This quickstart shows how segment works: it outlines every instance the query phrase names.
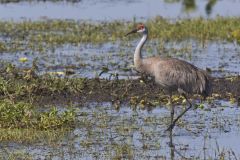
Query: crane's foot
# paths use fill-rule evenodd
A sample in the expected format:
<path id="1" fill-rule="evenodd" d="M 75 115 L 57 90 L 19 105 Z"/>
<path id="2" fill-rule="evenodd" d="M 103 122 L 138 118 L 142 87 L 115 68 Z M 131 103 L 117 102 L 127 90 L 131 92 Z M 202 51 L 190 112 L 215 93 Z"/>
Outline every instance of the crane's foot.
<path id="1" fill-rule="evenodd" d="M 164 131 L 168 131 L 173 130 L 174 127 L 176 122 L 171 124 L 170 124 L 166 130 Z"/>
<path id="2" fill-rule="evenodd" d="M 176 123 L 187 111 L 192 108 L 192 104 L 190 102 L 190 106 L 183 111 L 178 117 L 174 120 L 173 121 L 166 130 L 167 131 L 168 131 L 172 130 L 175 126 Z"/>
<path id="3" fill-rule="evenodd" d="M 174 119 L 174 106 L 172 105 L 171 96 L 170 94 L 169 100 L 171 105 L 171 123 L 165 131 L 172 131 L 175 126 L 176 122 L 190 109 L 192 108 L 192 103 L 190 102 L 185 94 L 183 94 L 184 97 L 189 104 L 189 106 L 178 115 L 176 119 Z"/>

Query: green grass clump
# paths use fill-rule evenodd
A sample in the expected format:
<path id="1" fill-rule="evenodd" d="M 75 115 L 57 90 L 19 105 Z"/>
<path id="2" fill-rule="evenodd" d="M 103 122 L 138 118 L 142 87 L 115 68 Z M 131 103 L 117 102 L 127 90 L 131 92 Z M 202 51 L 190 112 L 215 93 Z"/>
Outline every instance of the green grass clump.
<path id="1" fill-rule="evenodd" d="M 136 26 L 136 22 L 134 21 L 129 22 L 125 21 L 101 22 L 97 23 L 83 21 L 65 20 L 44 20 L 42 21 L 24 21 L 20 22 L 6 21 L 0 21 L 0 37 L 6 40 L 0 42 L 0 52 L 7 51 L 11 52 L 25 50 L 37 50 L 43 52 L 48 48 L 54 48 L 66 44 L 79 45 L 85 43 L 93 43 L 114 42 L 118 40 L 127 40 L 124 35 Z M 218 17 L 214 19 L 205 19 L 201 18 L 189 19 L 181 19 L 174 22 L 158 17 L 148 20 L 146 23 L 150 32 L 150 38 L 165 41 L 180 41 L 188 39 L 194 39 L 201 42 L 223 40 L 233 41 L 235 40 L 240 41 L 240 36 L 239 32 L 240 24 L 240 18 L 237 17 L 229 18 Z"/>
<path id="2" fill-rule="evenodd" d="M 43 129 L 47 130 L 48 129 L 55 129 L 63 127 L 73 127 L 73 125 L 75 121 L 75 114 L 74 110 L 68 110 L 61 113 L 60 112 L 59 114 L 57 109 L 53 107 L 50 111 L 40 112 L 36 111 L 32 105 L 28 103 L 22 102 L 13 103 L 9 100 L 4 100 L 0 101 L 0 128 L 26 128 Z"/>
<path id="3" fill-rule="evenodd" d="M 73 92 L 77 90 L 78 86 L 74 80 L 71 84 L 68 80 L 60 79 L 49 76 L 37 76 L 35 72 L 34 67 L 27 70 L 20 70 L 11 65 L 7 65 L 0 73 L 0 141 L 29 142 L 46 140 L 51 142 L 56 140 L 63 136 L 67 132 L 75 127 L 76 119 L 76 114 L 75 110 L 70 108 L 60 112 L 55 106 L 49 107 L 43 111 L 38 107 L 44 107 L 44 105 L 39 103 L 34 103 L 38 98 L 40 96 L 47 96 L 47 97 L 60 92 Z M 69 87 L 69 86 L 73 85 L 73 88 Z"/>
<path id="4" fill-rule="evenodd" d="M 33 104 L 21 101 L 17 101 L 15 102 L 7 97 L 3 97 L 0 101 L 0 141 L 10 141 L 22 143 L 25 142 L 30 143 L 38 141 L 45 142 L 49 143 L 57 141 L 59 138 L 64 136 L 67 132 L 71 130 L 75 127 L 76 119 L 76 114 L 74 109 L 68 109 L 64 111 L 59 112 L 56 107 L 52 107 L 47 110 L 43 111 L 39 111 L 37 106 L 34 106 Z"/>
<path id="5" fill-rule="evenodd" d="M 201 18 L 189 19 L 179 20 L 174 23 L 170 23 L 170 22 L 161 18 L 157 18 L 153 20 L 148 21 L 147 24 L 149 27 L 151 33 L 151 37 L 154 38 L 166 40 L 183 40 L 191 38 L 194 39 L 202 41 L 211 40 L 234 40 L 234 37 L 232 36 L 232 32 L 240 28 L 239 18 L 227 18 L 217 17 L 219 18 L 211 19 L 205 19 Z"/>
<path id="6" fill-rule="evenodd" d="M 84 88 L 85 78 L 72 78 L 74 79 L 66 78 L 59 78 L 55 76 L 49 75 L 38 76 L 34 67 L 28 69 L 22 70 L 16 68 L 12 65 L 8 64 L 0 73 L 0 94 L 3 100 L 5 98 L 10 99 L 13 101 L 17 101 L 25 99 L 28 99 L 27 102 L 31 102 L 35 99 L 36 99 L 42 96 L 52 96 L 62 94 L 67 95 L 69 94 L 82 92 L 83 88 Z"/>
<path id="7" fill-rule="evenodd" d="M 3 52 L 7 50 L 7 48 L 5 44 L 6 43 L 4 43 L 0 41 L 0 52 Z"/>

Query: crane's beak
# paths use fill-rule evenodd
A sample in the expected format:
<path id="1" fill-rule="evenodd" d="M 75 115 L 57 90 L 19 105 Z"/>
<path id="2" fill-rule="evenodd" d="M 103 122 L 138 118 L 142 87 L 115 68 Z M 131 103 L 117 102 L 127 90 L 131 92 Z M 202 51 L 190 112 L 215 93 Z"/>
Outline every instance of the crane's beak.
<path id="1" fill-rule="evenodd" d="M 131 31 L 124 36 L 127 36 L 133 33 L 137 33 L 137 29 L 135 29 Z"/>

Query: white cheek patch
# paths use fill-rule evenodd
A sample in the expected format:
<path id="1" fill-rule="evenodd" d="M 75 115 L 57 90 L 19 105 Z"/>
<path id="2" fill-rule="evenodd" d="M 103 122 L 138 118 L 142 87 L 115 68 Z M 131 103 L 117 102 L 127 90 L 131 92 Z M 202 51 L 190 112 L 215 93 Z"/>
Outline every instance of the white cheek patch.
<path id="1" fill-rule="evenodd" d="M 136 31 L 139 33 L 141 33 L 145 31 L 144 27 L 143 29 Z"/>

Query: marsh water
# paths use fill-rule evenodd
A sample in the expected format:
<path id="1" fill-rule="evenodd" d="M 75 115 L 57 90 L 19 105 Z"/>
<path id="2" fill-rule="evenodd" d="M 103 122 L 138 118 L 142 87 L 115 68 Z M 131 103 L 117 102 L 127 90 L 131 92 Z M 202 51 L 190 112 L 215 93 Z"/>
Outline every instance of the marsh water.
<path id="1" fill-rule="evenodd" d="M 103 70 L 109 70 L 101 74 L 101 78 L 108 78 L 112 74 L 118 73 L 120 79 L 126 79 L 138 76 L 133 68 L 133 54 L 137 41 L 128 43 L 107 43 L 99 45 L 86 44 L 78 47 L 69 45 L 64 47 L 58 48 L 52 52 L 51 50 L 46 53 L 30 52 L 23 52 L 8 54 L 10 53 L 4 53 L 0 55 L 1 61 L 6 62 L 10 62 L 18 67 L 24 68 L 31 67 L 33 60 L 37 59 L 40 74 L 56 72 L 64 72 L 67 70 L 71 70 L 74 74 L 69 77 L 82 77 L 93 78 L 98 77 Z M 211 69 L 212 75 L 216 77 L 239 75 L 240 71 L 240 47 L 236 44 L 220 42 L 213 42 L 204 47 L 198 44 L 193 41 L 183 42 L 182 43 L 172 42 L 164 44 L 164 51 L 160 51 L 157 41 L 151 41 L 146 44 L 146 48 L 143 53 L 145 57 L 151 56 L 174 57 L 188 61 L 196 66 L 205 70 L 208 68 Z M 25 57 L 29 60 L 23 63 L 19 62 L 21 57 Z"/>
<path id="2" fill-rule="evenodd" d="M 240 8 L 240 1 L 238 0 L 170 0 L 158 0 L 160 1 L 152 0 L 145 1 L 143 0 L 123 0 L 119 1 L 115 0 L 81 0 L 76 3 L 60 2 L 51 2 L 53 1 L 39 2 L 33 1 L 30 3 L 26 2 L 14 3 L 9 3 L 0 5 L 0 18 L 5 19 L 19 20 L 23 19 L 27 19 L 36 20 L 40 18 L 44 19 L 47 18 L 68 19 L 83 20 L 100 21 L 121 19 L 128 20 L 132 20 L 135 16 L 138 20 L 142 20 L 159 16 L 172 19 L 183 18 L 199 17 L 200 16 L 213 18 L 217 16 L 240 16 L 239 6 Z"/>
<path id="3" fill-rule="evenodd" d="M 76 104 L 78 123 L 73 131 L 67 133 L 65 137 L 59 140 L 53 145 L 43 142 L 30 144 L 10 142 L 0 144 L 1 152 L 9 151 L 27 153 L 32 155 L 34 159 L 146 159 L 178 159 L 183 158 L 210 159 L 216 159 L 222 154 L 229 154 L 230 158 L 240 157 L 240 110 L 236 103 L 231 103 L 224 100 L 217 100 L 210 104 L 204 103 L 203 109 L 193 109 L 186 114 L 174 130 L 173 140 L 175 145 L 174 152 L 169 146 L 169 136 L 165 130 L 169 122 L 169 106 L 158 106 L 150 110 L 142 110 L 139 105 L 135 110 L 128 104 L 122 105 L 118 111 L 110 102 L 94 103 L 85 104 L 84 106 Z M 180 18 L 190 18 L 195 17 L 214 18 L 219 15 L 224 16 L 240 16 L 240 0 L 231 0 L 209 1 L 205 0 L 191 1 L 184 1 L 128 0 L 119 1 L 111 0 L 91 0 L 93 1 L 83 0 L 75 3 L 61 2 L 26 2 L 0 4 L 0 19 L 18 21 L 25 20 L 64 19 L 87 20 L 94 22 L 118 20 L 131 20 L 135 18 L 140 22 L 156 16 L 161 16 L 173 20 Z M 99 44 L 82 44 L 78 46 L 67 45 L 42 53 L 31 51 L 21 51 L 14 53 L 0 53 L 1 62 L 9 62 L 21 68 L 31 67 L 33 60 L 37 59 L 39 74 L 63 72 L 70 69 L 73 73 L 68 77 L 82 77 L 91 78 L 98 77 L 103 70 L 107 70 L 99 78 L 109 78 L 111 74 L 118 74 L 121 79 L 136 78 L 137 74 L 133 68 L 133 53 L 138 40 L 110 42 Z M 211 75 L 216 77 L 235 76 L 240 74 L 240 46 L 236 43 L 218 41 L 202 44 L 191 40 L 180 42 L 166 42 L 162 44 L 156 40 L 150 40 L 145 46 L 143 53 L 145 57 L 156 55 L 176 57 L 190 62 L 202 69 L 211 69 Z M 18 60 L 23 57 L 27 57 L 26 63 Z M 183 106 L 177 106 L 178 114 Z M 60 105 L 59 110 L 64 109 Z M 160 43 L 164 48 L 159 47 Z"/>
<path id="4" fill-rule="evenodd" d="M 186 158 L 203 159 L 205 158 L 218 159 L 219 155 L 224 154 L 229 152 L 229 157 L 234 158 L 234 156 L 239 157 L 240 150 L 239 146 L 240 126 L 240 110 L 236 105 L 223 101 L 216 101 L 211 106 L 204 104 L 204 109 L 195 109 L 189 112 L 181 121 L 181 127 L 176 127 L 174 131 L 173 139 L 175 147 L 173 155 L 169 147 L 169 139 L 168 132 L 164 132 L 169 122 L 169 110 L 164 106 L 158 106 L 151 110 L 141 110 L 141 106 L 134 110 L 129 107 L 129 105 L 123 106 L 117 111 L 111 103 L 92 103 L 85 106 L 78 106 L 79 108 L 77 115 L 79 122 L 74 130 L 65 137 L 57 142 L 53 145 L 47 145 L 43 142 L 38 144 L 30 144 L 32 145 L 11 143 L 1 145 L 2 148 L 23 153 L 30 153 L 34 159 L 123 159 L 168 159 L 172 158 L 177 159 Z M 180 112 L 182 106 L 177 106 L 177 112 Z"/>

